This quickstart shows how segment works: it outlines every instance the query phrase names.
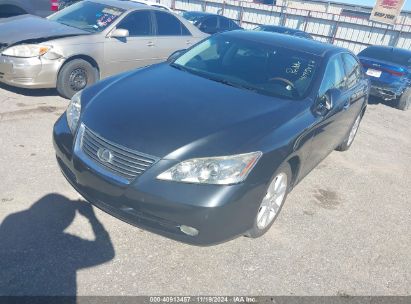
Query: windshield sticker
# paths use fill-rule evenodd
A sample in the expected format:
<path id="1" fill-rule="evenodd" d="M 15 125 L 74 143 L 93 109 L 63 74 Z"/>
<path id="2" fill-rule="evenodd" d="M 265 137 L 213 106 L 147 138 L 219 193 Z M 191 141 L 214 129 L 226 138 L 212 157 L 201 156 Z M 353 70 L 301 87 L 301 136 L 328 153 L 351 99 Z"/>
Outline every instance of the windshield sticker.
<path id="1" fill-rule="evenodd" d="M 110 13 L 105 13 L 104 11 L 108 9 L 107 8 L 103 10 L 103 13 L 101 14 L 96 14 L 99 15 L 97 20 L 96 23 L 97 24 L 92 26 L 96 29 L 96 25 L 99 28 L 107 27 L 110 24 L 119 17 L 117 16 L 119 15 L 114 15 Z M 111 12 L 111 9 L 110 10 Z"/>
<path id="2" fill-rule="evenodd" d="M 122 13 L 122 11 L 114 8 L 104 8 L 102 11 L 102 13 L 112 15 L 117 17 L 121 15 Z"/>
<path id="3" fill-rule="evenodd" d="M 292 66 L 286 69 L 286 73 L 291 74 L 298 74 L 299 71 L 301 66 L 301 62 L 299 61 L 298 61 L 294 63 L 293 62 Z"/>
<path id="4" fill-rule="evenodd" d="M 315 62 L 311 60 L 308 64 L 307 66 L 304 70 L 301 77 L 300 76 L 300 80 L 304 80 L 311 77 L 314 69 L 315 67 Z"/>

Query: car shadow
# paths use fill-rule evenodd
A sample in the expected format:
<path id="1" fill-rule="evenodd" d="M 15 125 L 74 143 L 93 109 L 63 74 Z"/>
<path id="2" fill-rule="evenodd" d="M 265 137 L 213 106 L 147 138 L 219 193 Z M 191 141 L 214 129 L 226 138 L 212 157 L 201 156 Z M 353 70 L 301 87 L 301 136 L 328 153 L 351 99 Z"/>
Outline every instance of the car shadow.
<path id="1" fill-rule="evenodd" d="M 14 93 L 26 96 L 33 97 L 52 96 L 60 96 L 57 91 L 56 89 L 28 89 L 15 87 L 2 83 L 0 83 L 0 89 L 6 90 Z"/>
<path id="2" fill-rule="evenodd" d="M 369 98 L 368 103 L 371 104 L 376 105 L 380 104 L 393 108 L 397 109 L 396 108 L 396 102 L 395 100 L 391 100 L 387 101 L 381 98 L 373 96 L 369 96 Z"/>
<path id="3" fill-rule="evenodd" d="M 28 209 L 7 216 L 0 226 L 0 296 L 41 295 L 55 295 L 74 296 L 71 303 L 75 303 L 77 290 L 76 277 L 77 271 L 84 268 L 91 267 L 110 261 L 116 255 L 108 233 L 96 217 L 90 204 L 83 201 L 73 201 L 63 196 L 56 194 L 49 194 L 37 201 Z M 94 240 L 87 240 L 63 231 L 73 222 L 77 213 L 87 219 L 95 235 Z"/>

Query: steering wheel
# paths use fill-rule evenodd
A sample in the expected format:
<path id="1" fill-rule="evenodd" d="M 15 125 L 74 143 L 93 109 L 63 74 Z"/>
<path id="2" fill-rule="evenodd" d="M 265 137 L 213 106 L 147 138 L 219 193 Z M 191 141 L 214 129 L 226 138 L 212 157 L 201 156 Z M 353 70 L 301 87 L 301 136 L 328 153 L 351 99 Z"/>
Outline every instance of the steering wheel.
<path id="1" fill-rule="evenodd" d="M 282 82 L 286 84 L 287 84 L 287 86 L 291 87 L 292 93 L 294 97 L 298 97 L 299 96 L 299 92 L 296 88 L 294 84 L 289 80 L 281 77 L 276 77 L 268 79 L 270 80 L 268 81 L 272 82 Z"/>

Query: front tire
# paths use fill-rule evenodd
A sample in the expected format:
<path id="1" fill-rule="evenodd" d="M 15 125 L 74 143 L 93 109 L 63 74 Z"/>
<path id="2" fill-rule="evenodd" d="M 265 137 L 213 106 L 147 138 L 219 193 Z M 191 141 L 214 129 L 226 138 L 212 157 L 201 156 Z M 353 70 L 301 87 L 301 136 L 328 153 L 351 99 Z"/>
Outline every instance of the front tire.
<path id="1" fill-rule="evenodd" d="M 399 109 L 404 111 L 408 109 L 411 105 L 411 88 L 408 88 L 400 97 L 398 100 L 397 107 Z"/>
<path id="2" fill-rule="evenodd" d="M 277 170 L 267 189 L 267 193 L 262 200 L 256 213 L 253 227 L 244 235 L 253 238 L 258 238 L 267 232 L 273 224 L 278 216 L 286 199 L 290 187 L 292 175 L 290 167 L 288 163 L 285 163 Z"/>
<path id="3" fill-rule="evenodd" d="M 347 136 L 344 140 L 336 149 L 338 151 L 347 151 L 351 146 L 353 142 L 358 131 L 359 126 L 362 118 L 362 113 L 360 113 L 357 117 L 352 126 Z"/>
<path id="4" fill-rule="evenodd" d="M 63 65 L 58 75 L 57 84 L 57 90 L 61 96 L 69 99 L 75 94 L 79 91 L 97 82 L 99 77 L 97 69 L 88 62 L 84 60 L 80 59 L 74 59 Z"/>

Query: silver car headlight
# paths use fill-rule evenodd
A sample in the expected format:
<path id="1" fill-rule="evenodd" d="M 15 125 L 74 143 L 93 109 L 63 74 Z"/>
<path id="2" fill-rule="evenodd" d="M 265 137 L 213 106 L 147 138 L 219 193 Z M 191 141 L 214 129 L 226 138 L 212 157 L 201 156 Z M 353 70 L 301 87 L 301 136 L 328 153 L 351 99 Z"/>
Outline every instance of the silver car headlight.
<path id="1" fill-rule="evenodd" d="M 81 112 L 81 95 L 82 91 L 78 91 L 72 98 L 68 107 L 66 111 L 67 122 L 70 129 L 73 134 L 74 134 L 77 128 Z"/>
<path id="2" fill-rule="evenodd" d="M 6 50 L 1 53 L 6 56 L 25 58 L 38 57 L 43 55 L 47 53 L 52 47 L 50 46 L 31 44 L 21 44 L 23 45 L 18 45 L 7 48 Z"/>
<path id="3" fill-rule="evenodd" d="M 180 182 L 190 183 L 226 185 L 239 183 L 245 180 L 263 153 L 258 151 L 250 153 L 219 157 L 201 158 L 192 159 L 184 161 L 176 165 L 157 176 L 157 179 Z"/>

